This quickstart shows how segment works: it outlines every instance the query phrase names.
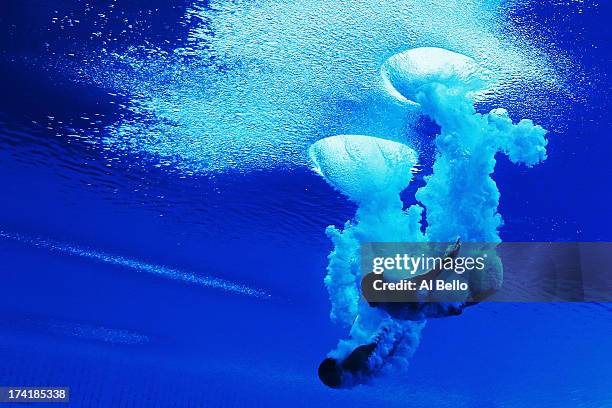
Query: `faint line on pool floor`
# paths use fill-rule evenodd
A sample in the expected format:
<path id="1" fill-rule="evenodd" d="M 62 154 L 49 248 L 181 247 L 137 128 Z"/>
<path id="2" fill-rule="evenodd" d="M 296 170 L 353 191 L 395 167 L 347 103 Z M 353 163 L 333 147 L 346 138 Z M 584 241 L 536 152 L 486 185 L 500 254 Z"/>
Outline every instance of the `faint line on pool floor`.
<path id="1" fill-rule="evenodd" d="M 219 278 L 202 276 L 161 265 L 152 264 L 120 256 L 116 256 L 93 250 L 81 248 L 74 246 L 55 242 L 41 238 L 34 238 L 19 234 L 10 233 L 0 230 L 0 237 L 32 245 L 38 247 L 66 253 L 100 261 L 115 265 L 127 267 L 140 271 L 150 273 L 172 279 L 236 293 L 258 298 L 269 298 L 272 296 L 267 292 L 260 289 L 252 288 L 246 285 Z"/>

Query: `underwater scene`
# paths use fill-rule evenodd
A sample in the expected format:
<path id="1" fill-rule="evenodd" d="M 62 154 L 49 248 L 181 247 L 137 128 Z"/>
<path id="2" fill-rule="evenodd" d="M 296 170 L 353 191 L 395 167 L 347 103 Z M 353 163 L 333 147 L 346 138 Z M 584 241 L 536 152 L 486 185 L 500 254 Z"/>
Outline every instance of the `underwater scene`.
<path id="1" fill-rule="evenodd" d="M 612 4 L 605 0 L 171 0 L 4 0 L 0 6 L 0 178 L 4 188 L 0 208 L 0 406 L 141 407 L 257 407 L 612 408 L 612 263 L 612 130 L 611 108 Z M 396 273 L 410 270 L 408 280 Z"/>

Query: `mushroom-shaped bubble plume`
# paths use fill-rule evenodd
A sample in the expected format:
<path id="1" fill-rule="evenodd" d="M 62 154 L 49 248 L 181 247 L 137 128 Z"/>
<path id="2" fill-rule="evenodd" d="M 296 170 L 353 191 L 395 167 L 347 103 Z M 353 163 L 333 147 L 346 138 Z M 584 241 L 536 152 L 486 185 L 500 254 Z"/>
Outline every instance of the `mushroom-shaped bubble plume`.
<path id="1" fill-rule="evenodd" d="M 356 203 L 366 203 L 370 201 L 397 196 L 410 182 L 412 177 L 410 170 L 416 164 L 417 156 L 413 149 L 404 144 L 375 137 L 360 135 L 339 135 L 322 139 L 313 144 L 309 149 L 309 155 L 315 171 L 324 177 L 328 183 Z"/>
<path id="2" fill-rule="evenodd" d="M 464 55 L 440 48 L 428 47 L 422 47 L 408 50 L 394 55 L 385 62 L 381 69 L 381 75 L 387 91 L 392 95 L 401 100 L 416 104 L 421 87 L 433 84 L 443 84 L 457 93 L 474 95 L 481 92 L 488 86 L 489 76 L 474 60 Z"/>
<path id="3" fill-rule="evenodd" d="M 346 222 L 343 229 L 329 226 L 326 231 L 335 247 L 328 257 L 329 261 L 325 282 L 332 306 L 330 315 L 333 320 L 345 326 L 351 326 L 350 338 L 340 341 L 337 348 L 331 352 L 330 356 L 339 359 L 346 357 L 355 347 L 375 341 L 378 345 L 371 359 L 371 371 L 404 367 L 418 346 L 424 322 L 396 321 L 360 300 L 359 287 L 360 274 L 359 267 L 359 251 L 361 242 L 418 242 L 424 239 L 420 225 L 422 208 L 416 204 L 405 210 L 399 195 L 408 185 L 412 178 L 411 168 L 417 163 L 417 156 L 414 150 L 404 144 L 375 137 L 359 135 L 339 135 L 320 140 L 310 147 L 309 154 L 314 170 L 325 178 L 330 185 L 359 205 L 354 219 Z"/>
<path id="4" fill-rule="evenodd" d="M 351 325 L 358 313 L 359 294 L 358 289 L 359 274 L 358 263 L 360 242 L 388 242 L 419 241 L 423 239 L 420 229 L 421 207 L 413 206 L 404 211 L 399 193 L 406 188 L 412 179 L 411 168 L 417 163 L 417 156 L 414 150 L 404 144 L 380 138 L 361 135 L 338 135 L 319 140 L 309 148 L 309 154 L 314 170 L 325 178 L 330 185 L 359 205 L 354 220 L 347 221 L 343 230 L 330 225 L 326 231 L 334 244 L 334 249 L 329 256 L 328 272 L 325 281 L 332 305 L 331 318 L 346 325 Z"/>
<path id="5" fill-rule="evenodd" d="M 483 242 L 496 242 L 500 240 L 498 230 L 503 222 L 497 211 L 500 194 L 491 176 L 495 167 L 495 156 L 499 151 L 507 154 L 511 161 L 531 166 L 545 159 L 546 131 L 527 118 L 514 125 L 506 110 L 497 107 L 487 114 L 478 114 L 474 107 L 475 93 L 483 89 L 486 76 L 475 61 L 466 56 L 449 51 L 435 48 L 417 48 L 394 55 L 383 65 L 382 74 L 386 81 L 403 97 L 418 104 L 423 112 L 440 126 L 441 132 L 435 139 L 437 150 L 432 175 L 427 178 L 427 184 L 417 192 L 417 197 L 424 205 L 427 211 L 427 237 L 429 241 L 442 242 L 452 241 L 459 235 L 464 241 Z"/>
<path id="6" fill-rule="evenodd" d="M 376 344 L 376 351 L 368 360 L 368 373 L 382 372 L 388 367 L 405 367 L 419 343 L 420 334 L 425 322 L 395 320 L 379 308 L 372 308 L 359 296 L 359 244 L 363 242 L 453 242 L 459 237 L 464 241 L 487 243 L 500 242 L 499 229 L 503 223 L 498 208 L 500 193 L 491 175 L 494 171 L 497 153 L 505 153 L 512 162 L 532 166 L 546 158 L 546 130 L 525 118 L 515 125 L 505 109 L 497 108 L 484 115 L 475 111 L 474 102 L 487 87 L 487 76 L 471 58 L 451 51 L 435 48 L 418 48 L 393 55 L 380 69 L 388 92 L 393 96 L 413 105 L 439 125 L 442 132 L 435 137 L 436 154 L 431 175 L 425 178 L 426 184 L 417 191 L 416 197 L 426 209 L 427 225 L 424 235 L 421 231 L 422 207 L 416 204 L 404 210 L 399 194 L 411 180 L 410 167 L 416 163 L 416 154 L 407 146 L 386 140 L 363 136 L 337 136 L 321 140 L 311 147 L 309 153 L 315 169 L 333 186 L 358 204 L 357 215 L 341 229 L 330 226 L 326 230 L 335 247 L 330 254 L 325 282 L 332 302 L 331 318 L 351 328 L 349 339 L 341 341 L 329 356 L 340 361 L 359 345 Z M 487 274 L 474 274 L 469 277 L 470 297 L 448 309 L 459 312 L 473 299 L 496 290 L 502 282 L 501 263 L 489 258 Z M 442 310 L 451 304 L 440 303 Z M 357 383 L 368 379 L 358 378 Z"/>

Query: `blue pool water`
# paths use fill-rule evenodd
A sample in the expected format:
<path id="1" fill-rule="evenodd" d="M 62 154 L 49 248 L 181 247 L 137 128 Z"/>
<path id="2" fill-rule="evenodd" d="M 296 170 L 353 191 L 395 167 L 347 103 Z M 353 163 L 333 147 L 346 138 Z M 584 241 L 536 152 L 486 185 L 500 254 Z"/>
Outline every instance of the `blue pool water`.
<path id="1" fill-rule="evenodd" d="M 404 49 L 426 45 L 447 48 L 473 56 L 500 80 L 496 89 L 476 106 L 480 113 L 502 105 L 513 119 L 530 118 L 548 130 L 547 161 L 532 168 L 519 167 L 500 155 L 493 177 L 501 193 L 499 211 L 505 220 L 499 234 L 504 241 L 612 241 L 609 74 L 610 5 L 590 1 L 544 2 L 361 2 L 349 12 L 333 2 L 203 2 L 183 1 L 85 2 L 76 0 L 44 3 L 29 0 L 1 5 L 0 186 L 0 385 L 71 386 L 71 407 L 363 406 L 458 407 L 612 407 L 612 307 L 607 304 L 481 304 L 456 317 L 429 321 L 408 370 L 349 390 L 331 390 L 320 383 L 316 371 L 321 360 L 347 332 L 330 321 L 330 301 L 323 281 L 332 244 L 325 235 L 327 225 L 341 226 L 355 214 L 356 206 L 309 169 L 307 147 L 316 140 L 339 133 L 380 133 L 409 142 L 419 153 L 419 171 L 401 198 L 410 206 L 434 160 L 431 136 L 440 130 L 424 117 L 412 124 L 384 102 L 375 82 L 381 61 Z"/>

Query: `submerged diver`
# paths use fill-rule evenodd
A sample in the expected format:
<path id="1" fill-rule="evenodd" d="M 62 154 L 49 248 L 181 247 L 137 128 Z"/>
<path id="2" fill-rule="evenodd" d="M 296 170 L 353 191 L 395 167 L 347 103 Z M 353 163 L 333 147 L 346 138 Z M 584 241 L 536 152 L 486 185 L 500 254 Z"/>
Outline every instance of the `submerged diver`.
<path id="1" fill-rule="evenodd" d="M 483 291 L 476 293 L 469 291 L 467 300 L 460 302 L 443 302 L 435 299 L 430 291 L 424 295 L 415 289 L 404 294 L 404 301 L 384 302 L 372 301 L 368 300 L 368 304 L 372 307 L 384 310 L 387 314 L 395 319 L 404 320 L 419 321 L 428 318 L 435 318 L 453 316 L 461 314 L 464 308 L 478 303 L 495 292 L 495 290 L 487 291 Z M 409 279 L 410 281 L 415 283 L 415 287 L 420 287 L 422 282 L 434 281 L 446 270 L 440 265 L 425 273 Z M 461 241 L 459 237 L 455 243 L 449 246 L 442 257 L 444 259 L 453 259 L 457 258 L 461 245 Z M 362 280 L 362 293 L 366 292 L 365 288 L 372 288 L 374 281 L 380 280 L 380 276 L 371 272 L 364 276 Z"/>
<path id="2" fill-rule="evenodd" d="M 382 367 L 383 362 L 375 362 L 372 358 L 384 337 L 390 333 L 389 327 L 383 327 L 375 338 L 370 343 L 356 347 L 348 356 L 341 361 L 331 357 L 326 358 L 319 366 L 318 373 L 320 380 L 326 385 L 332 388 L 340 388 L 364 382 L 375 372 Z M 386 350 L 387 358 L 393 356 L 403 337 L 400 337 L 394 341 L 391 350 Z"/>
<path id="3" fill-rule="evenodd" d="M 354 349 L 342 360 L 330 357 L 326 358 L 319 366 L 318 373 L 320 380 L 326 385 L 332 388 L 339 388 L 364 382 L 383 365 L 385 360 L 393 356 L 402 339 L 401 337 L 391 340 L 392 348 L 385 350 L 385 359 L 373 359 L 385 335 L 389 333 L 388 327 L 384 326 L 370 343 L 358 346 Z M 495 291 L 486 291 L 479 293 L 470 293 L 468 299 L 462 302 L 439 302 L 427 298 L 419 300 L 416 291 L 409 296 L 405 302 L 367 302 L 371 307 L 385 311 L 392 319 L 401 320 L 422 321 L 427 318 L 435 318 L 460 315 L 464 308 L 475 305 L 490 295 Z M 426 273 L 410 279 L 418 285 L 423 281 L 436 279 L 443 272 L 443 268 L 434 268 Z M 458 238 L 455 243 L 448 247 L 443 258 L 457 258 L 462 242 Z M 380 277 L 370 272 L 362 279 L 362 285 L 370 285 Z"/>
<path id="4" fill-rule="evenodd" d="M 334 358 L 330 357 L 326 358 L 320 365 L 318 371 L 319 377 L 324 384 L 332 388 L 338 388 L 342 386 L 345 381 L 343 377 L 349 375 L 353 377 L 362 376 L 369 376 L 373 370 L 370 367 L 369 360 L 378 345 L 374 342 L 369 344 L 358 346 L 341 362 Z"/>

